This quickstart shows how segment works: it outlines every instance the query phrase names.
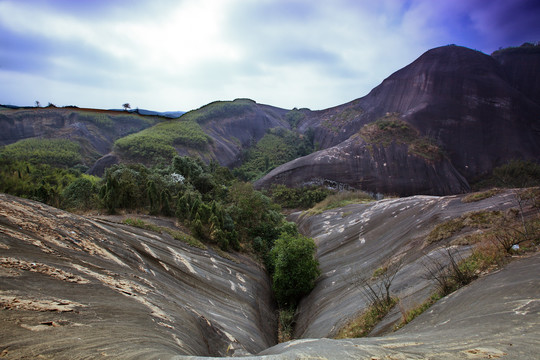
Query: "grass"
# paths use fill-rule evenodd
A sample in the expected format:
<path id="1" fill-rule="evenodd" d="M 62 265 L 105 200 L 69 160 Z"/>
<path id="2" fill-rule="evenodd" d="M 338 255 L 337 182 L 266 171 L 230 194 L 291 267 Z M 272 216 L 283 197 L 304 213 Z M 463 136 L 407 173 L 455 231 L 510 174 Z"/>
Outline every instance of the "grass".
<path id="1" fill-rule="evenodd" d="M 124 224 L 159 233 L 165 232 L 172 236 L 173 238 L 191 246 L 205 250 L 207 247 L 203 243 L 191 236 L 180 231 L 172 229 L 165 227 L 158 226 L 144 221 L 140 219 L 132 218 L 126 218 L 123 222 Z"/>
<path id="2" fill-rule="evenodd" d="M 425 136 L 421 136 L 412 126 L 404 121 L 399 119 L 398 114 L 394 113 L 390 113 L 374 122 L 366 125 L 361 128 L 359 134 L 366 143 L 372 146 L 377 144 L 386 147 L 393 143 L 404 144 L 408 145 L 408 152 L 428 160 L 439 160 L 443 155 L 441 148 L 431 139 Z"/>
<path id="3" fill-rule="evenodd" d="M 461 217 L 456 219 L 449 220 L 435 226 L 435 227 L 428 235 L 426 239 L 426 243 L 429 244 L 443 240 L 449 238 L 458 232 L 462 230 L 465 226 Z"/>
<path id="4" fill-rule="evenodd" d="M 394 331 L 399 329 L 405 325 L 409 323 L 415 318 L 424 312 L 428 309 L 439 300 L 443 297 L 438 293 L 433 293 L 427 300 L 415 307 L 411 309 L 407 310 L 403 309 L 400 305 L 400 310 L 402 314 L 402 321 L 394 327 Z"/>
<path id="5" fill-rule="evenodd" d="M 397 298 L 392 298 L 391 302 L 385 304 L 369 306 L 362 314 L 348 323 L 340 329 L 335 337 L 337 339 L 365 337 L 371 332 L 378 322 L 384 318 L 397 302 Z"/>
<path id="6" fill-rule="evenodd" d="M 431 232 L 426 236 L 426 244 L 430 244 L 447 239 L 460 232 L 465 227 L 481 229 L 488 229 L 500 225 L 504 219 L 504 214 L 500 211 L 476 211 L 467 213 L 458 218 L 452 219 L 441 223 L 435 226 Z"/>
<path id="7" fill-rule="evenodd" d="M 82 161 L 81 150 L 81 146 L 75 142 L 65 139 L 50 139 L 28 138 L 6 146 L 0 150 L 0 158 L 8 159 L 12 161 L 27 161 L 33 164 L 45 164 L 63 167 L 70 167 Z"/>
<path id="8" fill-rule="evenodd" d="M 285 309 L 280 309 L 278 312 L 278 342 L 280 343 L 289 341 L 293 339 L 294 321 L 295 308 L 287 308 Z"/>
<path id="9" fill-rule="evenodd" d="M 465 203 L 477 202 L 494 196 L 501 192 L 501 190 L 500 190 L 496 188 L 488 190 L 479 192 L 477 192 L 469 194 L 463 198 L 462 197 L 462 202 Z"/>
<path id="10" fill-rule="evenodd" d="M 328 196 L 323 200 L 310 209 L 306 211 L 306 215 L 316 215 L 321 213 L 325 211 L 346 206 L 352 204 L 364 203 L 374 201 L 373 197 L 365 192 L 359 191 L 342 191 L 335 194 Z"/>

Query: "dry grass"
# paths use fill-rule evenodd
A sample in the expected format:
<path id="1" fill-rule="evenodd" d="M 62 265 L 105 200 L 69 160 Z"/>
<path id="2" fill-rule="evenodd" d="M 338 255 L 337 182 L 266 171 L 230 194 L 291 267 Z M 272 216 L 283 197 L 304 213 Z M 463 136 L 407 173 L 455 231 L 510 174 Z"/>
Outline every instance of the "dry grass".
<path id="1" fill-rule="evenodd" d="M 340 329 L 335 337 L 337 339 L 365 337 L 371 332 L 377 323 L 381 321 L 396 304 L 398 299 L 392 298 L 392 302 L 383 304 L 385 306 L 380 306 L 373 305 L 367 308 L 362 314 L 355 318 Z"/>
<path id="2" fill-rule="evenodd" d="M 307 215 L 314 215 L 322 213 L 324 211 L 342 207 L 352 204 L 365 203 L 369 202 L 374 201 L 373 197 L 365 192 L 359 191 L 342 191 L 332 195 L 330 195 L 323 200 L 307 211 Z"/>
<path id="3" fill-rule="evenodd" d="M 467 203 L 480 201 L 494 196 L 501 192 L 501 190 L 496 188 L 485 191 L 477 192 L 469 194 L 460 200 L 464 203 Z"/>

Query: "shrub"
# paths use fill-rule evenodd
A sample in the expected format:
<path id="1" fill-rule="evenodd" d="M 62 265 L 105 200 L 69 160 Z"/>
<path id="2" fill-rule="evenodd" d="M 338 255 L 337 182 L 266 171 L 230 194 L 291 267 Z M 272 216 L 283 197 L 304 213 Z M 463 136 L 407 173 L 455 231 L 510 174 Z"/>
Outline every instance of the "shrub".
<path id="1" fill-rule="evenodd" d="M 281 308 L 292 308 L 296 306 L 301 297 L 309 293 L 314 286 L 315 280 L 320 273 L 318 266 L 318 262 L 314 256 L 316 246 L 313 239 L 300 235 L 294 236 L 283 232 L 280 237 L 275 241 L 275 244 L 271 251 L 271 256 L 274 267 L 273 280 L 273 288 L 277 301 Z"/>
<path id="2" fill-rule="evenodd" d="M 479 188 L 479 189 L 491 187 L 512 188 L 520 188 L 540 186 L 540 165 L 532 161 L 518 160 L 512 160 L 507 163 L 498 167 L 493 170 L 491 175 L 474 184 L 474 188 Z"/>
<path id="3" fill-rule="evenodd" d="M 333 192 L 325 188 L 312 186 L 311 187 L 289 188 L 284 185 L 273 185 L 270 190 L 271 198 L 277 203 L 286 208 L 309 208 L 322 201 Z"/>
<path id="4" fill-rule="evenodd" d="M 449 248 L 446 248 L 446 255 L 443 259 L 429 258 L 429 262 L 424 265 L 427 271 L 426 279 L 433 280 L 437 283 L 438 295 L 445 296 L 466 285 L 478 277 L 478 275 L 475 268 L 471 266 L 466 266 L 460 253 Z"/>
<path id="5" fill-rule="evenodd" d="M 13 144 L 8 145 L 0 150 L 0 157 L 10 161 L 27 161 L 33 164 L 46 164 L 61 167 L 70 167 L 82 161 L 80 145 L 72 141 L 64 139 L 47 139 L 31 138 L 29 139 L 21 140 Z"/>
<path id="6" fill-rule="evenodd" d="M 98 178 L 85 175 L 74 181 L 63 190 L 62 195 L 66 208 L 71 209 L 87 210 L 92 208 L 96 208 L 98 199 L 97 200 L 98 189 L 97 185 L 99 180 Z"/>
<path id="7" fill-rule="evenodd" d="M 369 306 L 362 314 L 348 323 L 340 329 L 335 337 L 337 339 L 354 338 L 365 337 L 372 331 L 376 324 L 380 322 L 388 313 L 393 308 L 397 302 L 397 298 L 392 298 L 390 302 L 384 304 L 382 307 L 373 305 Z"/>

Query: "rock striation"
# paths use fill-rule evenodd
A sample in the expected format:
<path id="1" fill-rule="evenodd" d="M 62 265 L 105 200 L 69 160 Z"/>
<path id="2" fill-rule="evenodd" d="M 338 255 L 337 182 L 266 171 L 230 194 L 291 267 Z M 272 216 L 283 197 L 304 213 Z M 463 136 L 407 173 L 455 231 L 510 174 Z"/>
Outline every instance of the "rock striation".
<path id="1" fill-rule="evenodd" d="M 211 249 L 198 249 L 184 244 L 165 233 L 160 234 L 116 223 L 80 217 L 42 204 L 0 194 L 0 320 L 2 331 L 0 338 L 0 354 L 12 359 L 41 355 L 56 358 L 93 358 L 97 356 L 110 356 L 116 358 L 170 358 L 177 355 L 225 356 L 257 353 L 274 344 L 277 331 L 270 282 L 264 270 L 249 258 L 234 255 L 224 258 Z"/>
<path id="2" fill-rule="evenodd" d="M 366 339 L 330 340 L 341 325 L 366 308 L 366 302 L 353 282 L 355 274 L 371 274 L 390 258 L 403 261 L 391 288 L 405 311 L 423 302 L 433 292 L 434 284 L 425 278 L 424 262 L 430 258 L 444 259 L 446 245 L 465 256 L 471 249 L 460 237 L 475 232 L 474 228 L 464 228 L 458 235 L 432 243 L 425 241 L 427 235 L 437 224 L 479 211 L 504 213 L 517 205 L 511 189 L 477 202 L 462 201 L 464 196 L 417 196 L 352 205 L 310 216 L 298 213 L 291 215 L 303 232 L 315 238 L 321 274 L 312 293 L 301 301 L 297 314 L 296 340 L 276 345 L 276 320 L 268 277 L 258 265 L 241 255 L 220 256 L 214 250 L 194 248 L 179 242 L 168 235 L 135 228 L 116 222 L 118 218 L 77 216 L 28 200 L 0 194 L 0 355 L 7 358 L 18 359 L 41 356 L 62 359 L 109 357 L 115 358 L 186 359 L 242 355 L 249 359 L 292 359 L 313 357 L 332 359 L 382 358 L 441 359 L 501 357 L 507 359 L 535 358 L 539 345 L 540 257 L 537 253 L 512 262 L 501 270 L 485 276 L 439 301 L 427 311 L 396 332 L 391 332 L 402 316 L 398 307 L 391 311 Z M 175 220 L 154 219 L 162 227 Z"/>

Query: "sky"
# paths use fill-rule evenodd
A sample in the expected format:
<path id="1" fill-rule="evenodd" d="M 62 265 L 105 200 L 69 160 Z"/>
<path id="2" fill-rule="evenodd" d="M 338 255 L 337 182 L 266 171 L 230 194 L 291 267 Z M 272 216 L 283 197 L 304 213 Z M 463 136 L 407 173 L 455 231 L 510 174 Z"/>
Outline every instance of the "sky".
<path id="1" fill-rule="evenodd" d="M 192 110 L 213 101 L 246 98 L 287 109 L 298 108 L 323 109 L 339 105 L 363 96 L 394 72 L 407 65 L 431 48 L 452 44 L 464 46 L 490 54 L 499 48 L 540 41 L 540 1 L 534 0 L 161 0 L 0 0 L 0 104 L 31 106 L 38 100 L 41 105 L 74 106 L 108 109 L 119 108 L 126 102 L 133 107 L 159 111 Z"/>

